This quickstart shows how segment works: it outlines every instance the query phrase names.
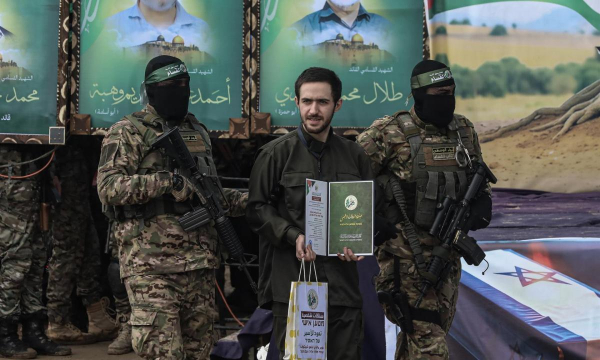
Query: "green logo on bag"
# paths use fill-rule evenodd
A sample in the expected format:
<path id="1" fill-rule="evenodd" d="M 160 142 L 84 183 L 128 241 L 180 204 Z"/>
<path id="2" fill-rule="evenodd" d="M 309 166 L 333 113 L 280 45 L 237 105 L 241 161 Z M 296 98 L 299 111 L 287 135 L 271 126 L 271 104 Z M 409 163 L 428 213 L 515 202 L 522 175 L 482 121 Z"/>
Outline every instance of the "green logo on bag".
<path id="1" fill-rule="evenodd" d="M 315 290 L 314 289 L 310 289 L 307 295 L 307 302 L 310 308 L 314 310 L 315 309 L 317 308 L 318 304 L 318 296 Z"/>

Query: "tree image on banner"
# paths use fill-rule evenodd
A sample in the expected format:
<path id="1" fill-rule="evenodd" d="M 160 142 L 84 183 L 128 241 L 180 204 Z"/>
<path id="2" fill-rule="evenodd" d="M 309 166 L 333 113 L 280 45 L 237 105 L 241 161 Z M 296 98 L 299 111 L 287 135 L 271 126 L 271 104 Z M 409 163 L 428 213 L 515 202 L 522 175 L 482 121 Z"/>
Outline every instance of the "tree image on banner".
<path id="1" fill-rule="evenodd" d="M 496 186 L 562 192 L 599 191 L 600 185 L 596 180 L 600 175 L 600 167 L 594 159 L 600 148 L 596 139 L 600 134 L 600 54 L 597 49 L 600 44 L 600 2 L 592 0 L 571 1 L 565 0 L 525 1 L 481 0 L 432 0 L 427 3 L 431 40 L 432 58 L 450 65 L 456 81 L 457 112 L 466 116 L 475 124 L 486 160 L 500 180 Z"/>

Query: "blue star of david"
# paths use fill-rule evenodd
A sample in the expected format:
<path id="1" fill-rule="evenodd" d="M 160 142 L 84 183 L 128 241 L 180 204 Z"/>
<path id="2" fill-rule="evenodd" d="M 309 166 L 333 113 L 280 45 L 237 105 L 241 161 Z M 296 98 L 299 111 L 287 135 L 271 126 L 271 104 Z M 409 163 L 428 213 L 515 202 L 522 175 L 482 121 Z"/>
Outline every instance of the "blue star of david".
<path id="1" fill-rule="evenodd" d="M 523 287 L 531 285 L 535 283 L 543 281 L 555 283 L 560 284 L 564 284 L 571 285 L 568 283 L 560 280 L 553 277 L 558 273 L 556 272 L 537 272 L 525 269 L 515 266 L 515 272 L 495 273 L 501 275 L 516 277 L 518 277 Z M 532 275 L 530 274 L 542 276 L 540 278 L 536 278 L 526 275 Z"/>

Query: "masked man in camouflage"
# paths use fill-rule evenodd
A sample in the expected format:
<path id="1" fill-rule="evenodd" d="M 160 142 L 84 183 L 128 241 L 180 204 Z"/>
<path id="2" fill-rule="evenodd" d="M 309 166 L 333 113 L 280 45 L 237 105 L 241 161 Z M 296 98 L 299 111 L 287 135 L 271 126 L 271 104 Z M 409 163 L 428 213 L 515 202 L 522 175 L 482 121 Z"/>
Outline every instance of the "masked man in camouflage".
<path id="1" fill-rule="evenodd" d="M 98 173 L 98 188 L 99 196 L 109 215 L 117 219 L 113 229 L 119 246 L 120 277 L 124 279 L 131 307 L 132 346 L 136 354 L 146 359 L 208 359 L 213 343 L 213 320 L 215 312 L 214 271 L 219 265 L 216 231 L 212 222 L 191 232 L 184 232 L 178 221 L 178 217 L 191 210 L 191 203 L 199 200 L 194 187 L 186 177 L 189 169 L 177 169 L 176 163 L 162 151 L 151 147 L 156 137 L 171 128 L 178 126 L 181 134 L 200 171 L 209 175 L 217 176 L 207 129 L 187 111 L 190 97 L 190 78 L 184 63 L 177 58 L 163 55 L 150 60 L 146 68 L 143 89 L 149 104 L 141 111 L 129 115 L 111 127 L 103 142 Z M 229 202 L 229 216 L 243 216 L 246 194 L 227 189 L 216 195 L 224 204 Z"/>
<path id="2" fill-rule="evenodd" d="M 460 257 L 455 250 L 451 251 L 446 275 L 438 286 L 430 287 L 418 308 L 414 307 L 424 280 L 421 275 L 432 257 L 433 248 L 441 243 L 438 239 L 428 234 L 436 213 L 436 207 L 446 195 L 459 200 L 464 196 L 470 176 L 467 155 L 473 161 L 481 159 L 481 149 L 472 123 L 462 115 L 454 114 L 455 102 L 455 83 L 449 68 L 438 61 L 426 60 L 416 65 L 412 72 L 411 87 L 415 103 L 409 112 L 403 111 L 377 120 L 356 139 L 371 159 L 378 184 L 384 189 L 387 205 L 384 213 L 390 222 L 403 225 L 398 238 L 384 242 L 375 250 L 381 271 L 376 279 L 376 291 L 399 292 L 405 312 L 413 318 L 411 324 L 398 320 L 388 305 L 383 305 L 387 319 L 403 328 L 397 339 L 396 359 L 449 359 L 445 337 L 450 327 L 455 313 L 461 269 Z M 491 197 L 488 189 L 474 202 L 472 211 L 475 215 L 468 222 L 471 230 L 487 226 L 491 217 Z M 401 189 L 400 193 L 391 191 L 393 187 Z M 412 324 L 414 332 L 408 333 Z"/>
<path id="3" fill-rule="evenodd" d="M 30 161 L 42 152 L 39 146 L 25 145 L 0 145 L 0 229 L 0 353 L 1 357 L 26 359 L 35 358 L 37 354 L 58 355 L 71 355 L 71 349 L 60 346 L 48 339 L 44 332 L 46 313 L 42 300 L 42 288 L 44 268 L 46 261 L 46 250 L 39 228 L 40 185 L 39 176 L 23 178 L 11 178 L 31 174 L 37 170 L 36 164 L 10 165 Z M 20 322 L 22 326 L 22 339 L 20 339 L 17 330 Z"/>

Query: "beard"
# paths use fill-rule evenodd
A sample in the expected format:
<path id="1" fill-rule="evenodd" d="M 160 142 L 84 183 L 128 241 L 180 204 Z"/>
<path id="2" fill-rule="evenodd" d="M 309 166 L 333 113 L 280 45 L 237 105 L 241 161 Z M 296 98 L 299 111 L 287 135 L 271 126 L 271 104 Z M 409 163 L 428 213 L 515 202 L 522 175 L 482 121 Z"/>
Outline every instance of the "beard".
<path id="1" fill-rule="evenodd" d="M 345 11 L 346 10 L 350 9 L 353 5 L 360 1 L 361 0 L 328 0 L 336 6 Z"/>
<path id="2" fill-rule="evenodd" d="M 328 128 L 332 121 L 334 114 L 333 110 L 332 112 L 328 117 L 316 116 L 308 116 L 305 118 L 301 118 L 303 126 L 306 131 L 311 134 L 319 134 L 323 132 L 328 130 Z M 309 120 L 318 120 L 319 124 L 315 126 L 309 124 Z"/>
<path id="3" fill-rule="evenodd" d="M 177 0 L 140 0 L 142 3 L 150 8 L 155 11 L 160 12 L 166 11 L 172 8 L 175 4 Z"/>

